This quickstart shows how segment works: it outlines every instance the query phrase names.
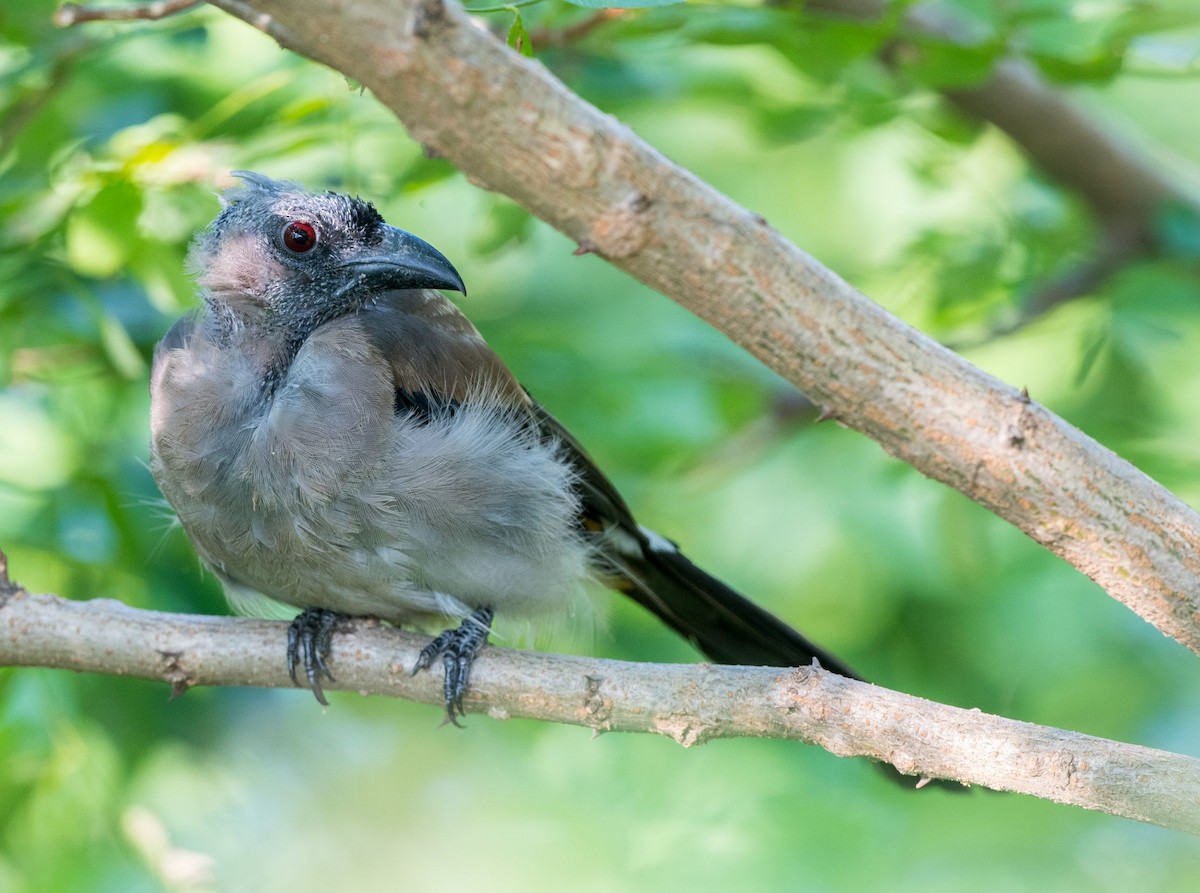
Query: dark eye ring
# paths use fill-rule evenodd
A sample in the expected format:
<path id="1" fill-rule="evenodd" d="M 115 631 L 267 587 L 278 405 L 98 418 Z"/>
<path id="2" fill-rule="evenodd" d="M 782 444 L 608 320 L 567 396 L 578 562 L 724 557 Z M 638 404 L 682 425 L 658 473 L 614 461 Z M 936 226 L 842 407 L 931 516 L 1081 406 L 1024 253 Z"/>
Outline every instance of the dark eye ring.
<path id="1" fill-rule="evenodd" d="M 297 220 L 289 223 L 284 226 L 281 233 L 281 240 L 284 247 L 293 253 L 302 254 L 308 252 L 317 244 L 317 234 L 315 229 L 311 224 Z"/>

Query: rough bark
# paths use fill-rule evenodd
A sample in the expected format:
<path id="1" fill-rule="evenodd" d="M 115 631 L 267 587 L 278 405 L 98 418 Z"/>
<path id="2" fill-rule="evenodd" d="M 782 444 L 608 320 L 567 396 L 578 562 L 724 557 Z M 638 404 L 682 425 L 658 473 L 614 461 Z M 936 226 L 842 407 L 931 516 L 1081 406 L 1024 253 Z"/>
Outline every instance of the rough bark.
<path id="1" fill-rule="evenodd" d="M 703 665 L 658 665 L 553 655 L 489 647 L 477 659 L 465 705 L 467 713 L 486 713 L 496 719 L 521 717 L 585 726 L 597 731 L 645 732 L 666 735 L 686 747 L 724 737 L 776 737 L 813 743 L 841 756 L 865 756 L 891 763 L 908 776 L 944 778 L 1032 796 L 1200 834 L 1200 760 L 944 705 L 808 668 L 791 670 Z M 163 680 L 177 696 L 195 685 L 292 686 L 283 660 L 287 623 L 147 612 L 108 599 L 80 602 L 29 593 L 0 583 L 0 666 L 43 666 Z M 331 667 L 338 680 L 325 683 L 325 689 L 384 695 L 441 705 L 440 673 L 408 674 L 426 638 L 359 621 L 346 624 L 334 638 Z"/>

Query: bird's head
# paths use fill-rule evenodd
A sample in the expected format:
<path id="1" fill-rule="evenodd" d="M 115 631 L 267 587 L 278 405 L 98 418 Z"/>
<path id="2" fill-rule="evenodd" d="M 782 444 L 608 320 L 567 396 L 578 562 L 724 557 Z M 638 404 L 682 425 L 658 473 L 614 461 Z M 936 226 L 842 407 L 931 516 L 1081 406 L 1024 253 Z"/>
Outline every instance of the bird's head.
<path id="1" fill-rule="evenodd" d="M 362 309 L 383 291 L 405 289 L 449 289 L 466 293 L 462 279 L 449 261 L 431 245 L 408 232 L 389 226 L 371 204 L 355 197 L 329 192 L 314 195 L 294 184 L 247 172 L 234 172 L 243 182 L 225 193 L 222 212 L 192 245 L 188 261 L 210 304 L 221 313 L 250 327 L 268 327 L 301 338 L 325 321 Z"/>

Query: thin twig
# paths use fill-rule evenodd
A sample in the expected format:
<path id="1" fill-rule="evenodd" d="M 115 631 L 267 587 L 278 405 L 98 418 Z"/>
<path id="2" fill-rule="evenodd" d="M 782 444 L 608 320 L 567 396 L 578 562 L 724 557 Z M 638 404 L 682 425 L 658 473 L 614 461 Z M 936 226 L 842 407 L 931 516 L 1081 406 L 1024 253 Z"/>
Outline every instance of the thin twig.
<path id="1" fill-rule="evenodd" d="M 115 7 L 103 7 L 87 6 L 75 3 L 65 3 L 54 12 L 53 23 L 60 27 L 70 27 L 84 22 L 108 21 L 158 20 L 203 4 L 204 0 L 154 0 L 154 2 Z"/>

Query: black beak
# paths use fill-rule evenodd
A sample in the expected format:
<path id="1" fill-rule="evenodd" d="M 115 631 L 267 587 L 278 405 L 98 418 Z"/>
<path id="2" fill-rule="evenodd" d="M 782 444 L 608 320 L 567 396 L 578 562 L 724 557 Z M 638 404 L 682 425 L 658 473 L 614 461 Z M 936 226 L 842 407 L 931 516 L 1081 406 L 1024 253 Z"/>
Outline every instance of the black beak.
<path id="1" fill-rule="evenodd" d="M 342 266 L 353 279 L 355 286 L 373 289 L 416 289 L 427 288 L 452 290 L 467 294 L 461 277 L 450 262 L 434 247 L 411 233 L 384 224 L 384 237 L 382 242 L 371 254 L 347 260 Z"/>

